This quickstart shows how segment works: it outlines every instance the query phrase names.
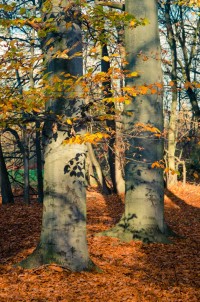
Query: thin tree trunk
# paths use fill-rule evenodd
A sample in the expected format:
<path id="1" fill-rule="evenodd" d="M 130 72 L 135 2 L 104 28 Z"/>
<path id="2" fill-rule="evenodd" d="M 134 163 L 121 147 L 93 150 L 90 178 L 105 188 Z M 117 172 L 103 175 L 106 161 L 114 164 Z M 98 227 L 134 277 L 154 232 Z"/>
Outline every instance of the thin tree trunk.
<path id="1" fill-rule="evenodd" d="M 0 142 L 0 184 L 2 199 L 2 204 L 14 203 L 14 199 L 10 182 L 8 172 L 6 166 L 2 148 L 1 141 Z"/>
<path id="2" fill-rule="evenodd" d="M 95 176 L 94 171 L 94 170 L 91 158 L 90 157 L 88 153 L 86 161 L 87 171 L 87 177 L 88 185 L 92 187 L 98 187 L 98 183 Z"/>
<path id="3" fill-rule="evenodd" d="M 24 169 L 24 202 L 27 204 L 29 204 L 30 200 L 29 195 L 29 141 L 27 133 L 26 126 L 22 126 L 23 136 L 23 147 L 24 151 L 23 155 Z M 21 82 L 19 71 L 20 70 L 16 69 L 16 76 L 18 84 L 18 88 L 21 95 L 23 96 L 23 88 Z"/>
<path id="4" fill-rule="evenodd" d="M 41 137 L 40 122 L 36 122 L 36 151 L 37 169 L 37 182 L 38 198 L 38 202 L 42 203 L 43 201 L 44 194 L 43 191 L 43 174 L 42 172 L 43 168 L 42 159 L 41 142 Z"/>
<path id="5" fill-rule="evenodd" d="M 199 37 L 200 21 L 200 17 L 198 20 L 196 28 L 194 31 L 192 39 L 192 45 L 190 53 L 188 53 L 187 43 L 186 38 L 185 26 L 184 22 L 185 22 L 183 13 L 183 9 L 180 5 L 180 17 L 181 21 L 182 35 L 178 34 L 178 37 L 182 50 L 184 62 L 184 66 L 186 79 L 187 82 L 191 83 L 190 71 L 191 67 L 191 63 L 194 58 L 195 54 L 197 53 L 197 49 Z M 197 98 L 197 96 L 193 88 L 189 86 L 186 90 L 187 93 L 191 104 L 193 113 L 199 122 L 200 120 L 200 110 Z"/>
<path id="6" fill-rule="evenodd" d="M 116 154 L 115 161 L 115 173 L 117 193 L 120 194 L 124 194 L 125 192 L 125 183 L 123 175 L 123 165 L 121 161 L 122 159 L 121 160 L 122 155 L 120 149 L 119 149 L 122 143 L 122 139 L 120 134 L 122 130 L 122 124 L 118 122 L 116 122 L 116 146 L 115 150 Z"/>
<path id="7" fill-rule="evenodd" d="M 167 186 L 176 184 L 177 182 L 177 174 L 173 172 L 176 170 L 175 152 L 176 150 L 176 136 L 177 114 L 178 97 L 177 84 L 177 47 L 172 25 L 170 17 L 171 9 L 170 0 L 167 0 L 167 2 L 165 5 L 165 15 L 167 30 L 167 39 L 170 47 L 171 55 L 171 60 L 172 64 L 171 71 L 171 79 L 173 83 L 172 90 L 172 100 L 170 114 L 169 122 L 168 137 L 168 166 L 169 170 L 167 180 Z"/>
<path id="8" fill-rule="evenodd" d="M 23 138 L 24 152 L 23 156 L 24 166 L 24 201 L 27 205 L 28 204 L 30 203 L 29 188 L 29 136 L 28 136 L 26 127 L 24 125 L 23 130 Z"/>
<path id="9" fill-rule="evenodd" d="M 89 143 L 87 143 L 88 152 L 88 156 L 90 157 L 91 162 L 94 167 L 98 178 L 97 180 L 102 190 L 102 193 L 108 195 L 112 192 L 111 191 L 108 186 L 107 186 L 105 177 L 103 173 L 100 165 L 95 155 L 92 145 Z"/>
<path id="10" fill-rule="evenodd" d="M 107 42 L 106 43 L 106 38 L 104 37 L 106 32 L 104 26 L 104 24 L 102 24 L 102 28 L 103 28 L 101 33 L 102 39 L 100 40 L 101 46 L 101 71 L 106 73 L 107 75 L 107 80 L 101 84 L 103 84 L 103 97 L 107 98 L 111 98 L 112 97 L 111 86 L 111 78 L 108 74 L 110 67 L 110 62 L 106 60 L 104 60 L 104 57 L 109 57 Z M 110 170 L 110 175 L 112 183 L 113 191 L 115 193 L 117 193 L 116 181 L 115 168 L 115 161 L 116 157 L 115 150 L 115 143 L 116 139 L 115 134 L 110 138 L 108 148 L 108 162 Z M 112 102 L 107 102 L 106 105 L 106 113 L 115 116 L 115 104 Z M 111 132 L 115 133 L 116 132 L 116 128 L 115 119 L 111 120 L 106 120 L 106 124 L 108 128 L 110 128 Z M 99 5 L 98 5 L 98 1 L 96 1 L 97 3 L 99 11 L 103 14 L 103 6 Z"/>
<path id="11" fill-rule="evenodd" d="M 115 162 L 116 158 L 115 147 L 116 138 L 114 133 L 110 139 L 109 141 L 108 150 L 108 162 L 110 170 L 110 175 L 112 183 L 114 193 L 117 193 L 116 179 L 115 168 Z M 103 91 L 104 95 L 107 99 L 112 97 L 111 86 L 111 78 L 109 77 L 107 81 L 103 83 L 104 90 Z M 110 66 L 110 62 L 102 59 L 101 61 L 101 70 L 106 73 L 108 74 L 108 73 Z M 107 114 L 115 115 L 115 105 L 113 102 L 109 102 L 106 104 L 107 108 Z M 116 133 L 116 128 L 115 119 L 111 120 L 106 120 L 106 124 L 112 132 Z M 107 57 L 109 55 L 108 53 L 107 44 L 101 42 L 102 46 L 102 58 L 105 56 Z"/>

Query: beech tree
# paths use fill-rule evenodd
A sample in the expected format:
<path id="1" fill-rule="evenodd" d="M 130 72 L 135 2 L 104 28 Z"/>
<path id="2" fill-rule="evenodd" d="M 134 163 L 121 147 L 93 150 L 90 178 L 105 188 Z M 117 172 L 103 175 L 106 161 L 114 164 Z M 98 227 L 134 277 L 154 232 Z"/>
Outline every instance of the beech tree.
<path id="1" fill-rule="evenodd" d="M 46 73 L 48 80 L 52 85 L 56 84 L 55 77 L 58 83 L 64 83 L 64 85 L 56 91 L 56 98 L 50 98 L 46 103 L 46 110 L 50 113 L 43 130 L 44 144 L 44 201 L 42 227 L 40 241 L 35 251 L 26 259 L 19 264 L 24 267 L 30 268 L 53 262 L 68 268 L 73 271 L 92 270 L 96 267 L 89 257 L 86 236 L 86 199 L 85 176 L 85 168 L 86 148 L 85 144 L 63 144 L 63 141 L 75 134 L 84 134 L 85 130 L 84 126 L 81 124 L 74 129 L 70 129 L 70 125 L 62 124 L 66 119 L 81 116 L 81 110 L 83 103 L 80 84 L 76 83 L 83 73 L 82 52 L 82 39 L 80 15 L 80 9 L 76 1 L 50 1 L 45 1 L 41 10 L 44 23 L 50 20 L 53 30 L 50 30 L 48 34 L 44 33 L 43 44 L 43 50 L 45 54 L 46 68 Z M 63 118 L 58 122 L 53 118 L 57 115 Z M 63 55 L 56 55 L 64 51 Z"/>
<path id="2" fill-rule="evenodd" d="M 164 13 L 166 22 L 167 34 L 167 40 L 170 47 L 171 55 L 171 72 L 170 77 L 173 84 L 172 91 L 171 113 L 170 114 L 168 134 L 168 146 L 167 150 L 168 154 L 167 153 L 168 162 L 167 164 L 169 171 L 167 179 L 167 186 L 172 185 L 177 183 L 177 174 L 173 172 L 176 170 L 175 149 L 176 151 L 176 134 L 177 136 L 176 129 L 177 112 L 178 96 L 178 87 L 177 64 L 177 48 L 175 35 L 173 29 L 173 27 L 170 16 L 171 10 L 171 6 L 170 1 L 167 0 L 165 6 L 165 11 Z"/>
<path id="3" fill-rule="evenodd" d="M 125 43 L 128 63 L 127 68 L 128 72 L 139 74 L 135 77 L 126 77 L 126 88 L 132 96 L 131 104 L 125 105 L 124 120 L 126 134 L 129 134 L 128 142 L 129 146 L 126 152 L 125 181 L 126 186 L 125 193 L 125 211 L 119 223 L 112 229 L 102 234 L 117 237 L 123 240 L 128 240 L 137 239 L 146 242 L 158 241 L 161 242 L 169 242 L 165 235 L 167 229 L 164 219 L 164 192 L 163 171 L 160 167 L 160 162 L 163 158 L 163 111 L 162 88 L 162 78 L 160 46 L 158 27 L 157 6 L 157 1 L 153 0 L 135 0 L 137 1 L 126 0 L 125 5 L 126 11 L 133 15 L 138 19 L 142 17 L 147 19 L 148 23 L 145 27 L 139 26 L 133 29 L 126 27 L 125 32 Z M 137 92 L 142 86 L 146 88 L 146 92 L 142 93 L 143 87 L 138 95 Z"/>

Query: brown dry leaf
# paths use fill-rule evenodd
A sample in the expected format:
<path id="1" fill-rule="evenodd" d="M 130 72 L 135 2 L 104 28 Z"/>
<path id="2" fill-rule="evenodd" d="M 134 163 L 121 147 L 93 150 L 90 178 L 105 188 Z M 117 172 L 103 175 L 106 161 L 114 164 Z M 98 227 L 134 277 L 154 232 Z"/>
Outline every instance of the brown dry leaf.
<path id="1" fill-rule="evenodd" d="M 105 301 L 110 302 L 120 302 L 124 301 L 131 302 L 178 302 L 198 302 L 200 298 L 200 287 L 199 274 L 200 270 L 199 253 L 200 239 L 199 235 L 200 223 L 200 186 L 188 185 L 184 187 L 180 184 L 166 191 L 165 202 L 165 215 L 168 225 L 178 234 L 184 236 L 183 238 L 172 238 L 173 244 L 168 245 L 160 244 L 151 244 L 147 245 L 140 242 L 120 242 L 117 238 L 101 237 L 94 237 L 96 233 L 110 228 L 118 222 L 124 210 L 124 196 L 119 197 L 115 195 L 103 196 L 95 189 L 91 188 L 87 193 L 88 241 L 91 259 L 102 269 L 102 273 L 91 273 L 87 272 L 75 273 L 70 272 L 54 263 L 32 270 L 12 267 L 33 251 L 37 245 L 40 235 L 42 211 L 42 206 L 32 200 L 31 205 L 27 206 L 18 198 L 14 205 L 1 205 L 0 210 L 0 302 L 20 301 L 24 302 L 35 301 L 46 302 L 44 301 L 80 302 L 84 301 L 93 302 Z"/>
<path id="2" fill-rule="evenodd" d="M 63 272 L 63 268 L 57 265 L 51 264 L 53 265 L 49 265 L 48 268 L 55 271 L 59 272 Z"/>

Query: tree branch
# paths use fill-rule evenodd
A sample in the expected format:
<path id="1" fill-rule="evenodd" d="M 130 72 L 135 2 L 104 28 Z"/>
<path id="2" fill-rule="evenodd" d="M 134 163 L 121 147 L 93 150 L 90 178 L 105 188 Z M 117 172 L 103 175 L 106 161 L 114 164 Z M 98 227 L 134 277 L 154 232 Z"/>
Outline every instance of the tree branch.
<path id="1" fill-rule="evenodd" d="M 124 11 L 125 9 L 125 5 L 124 3 L 120 3 L 109 1 L 102 1 L 96 0 L 95 2 L 97 5 L 108 6 L 108 7 L 118 9 Z"/>

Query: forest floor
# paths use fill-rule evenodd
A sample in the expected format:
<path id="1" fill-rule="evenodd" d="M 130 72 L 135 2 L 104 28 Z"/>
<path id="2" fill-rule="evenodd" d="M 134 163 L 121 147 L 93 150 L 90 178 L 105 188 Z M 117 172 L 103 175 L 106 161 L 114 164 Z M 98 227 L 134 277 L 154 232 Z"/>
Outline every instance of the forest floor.
<path id="1" fill-rule="evenodd" d="M 19 200 L 13 205 L 0 205 L 0 302 L 9 301 L 33 301 L 42 302 L 47 301 L 80 302 L 145 302 L 161 301 L 178 302 L 195 302 L 200 301 L 200 187 L 188 184 L 184 187 L 180 186 L 170 188 L 165 194 L 165 205 L 166 221 L 175 232 L 184 237 L 171 239 L 173 243 L 168 245 L 160 244 L 145 244 L 133 241 L 129 243 L 121 242 L 116 239 L 105 237 L 94 237 L 95 233 L 112 227 L 119 219 L 123 211 L 124 204 L 117 196 L 113 195 L 106 197 L 95 191 L 88 191 L 88 239 L 90 254 L 93 261 L 102 269 L 102 273 L 91 273 L 87 272 L 71 273 L 55 265 L 45 266 L 32 270 L 28 270 L 13 267 L 13 265 L 23 259 L 35 249 L 40 234 L 42 207 L 33 200 L 29 206 L 25 205 Z"/>

